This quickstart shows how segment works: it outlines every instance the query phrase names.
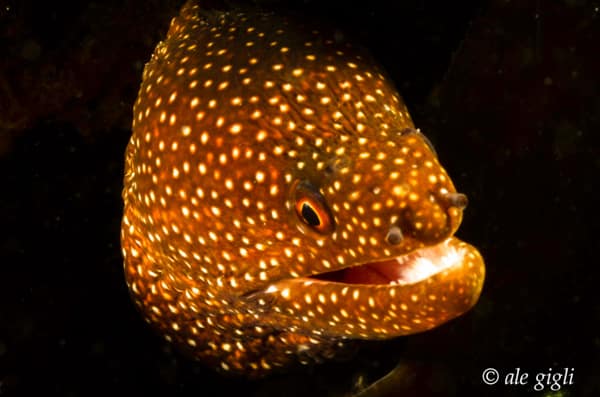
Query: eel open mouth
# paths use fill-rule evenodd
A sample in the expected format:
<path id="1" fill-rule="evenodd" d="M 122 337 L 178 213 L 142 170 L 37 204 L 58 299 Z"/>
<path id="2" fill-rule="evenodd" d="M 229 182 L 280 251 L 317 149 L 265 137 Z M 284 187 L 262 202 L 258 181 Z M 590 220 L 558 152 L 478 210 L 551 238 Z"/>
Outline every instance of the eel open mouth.
<path id="1" fill-rule="evenodd" d="M 378 261 L 362 263 L 335 271 L 304 277 L 283 279 L 252 295 L 255 302 L 273 309 L 272 325 L 279 327 L 295 327 L 299 329 L 311 329 L 334 337 L 367 339 L 396 337 L 426 331 L 457 317 L 470 309 L 477 301 L 481 292 L 485 275 L 485 267 L 481 255 L 474 247 L 453 236 L 437 244 L 417 249 L 405 254 Z"/>
<path id="2" fill-rule="evenodd" d="M 451 238 L 432 246 L 424 247 L 391 259 L 367 263 L 357 266 L 311 276 L 315 279 L 351 284 L 404 285 L 413 284 L 426 279 L 444 270 L 460 264 L 464 261 L 465 250 L 460 250 L 450 244 Z"/>

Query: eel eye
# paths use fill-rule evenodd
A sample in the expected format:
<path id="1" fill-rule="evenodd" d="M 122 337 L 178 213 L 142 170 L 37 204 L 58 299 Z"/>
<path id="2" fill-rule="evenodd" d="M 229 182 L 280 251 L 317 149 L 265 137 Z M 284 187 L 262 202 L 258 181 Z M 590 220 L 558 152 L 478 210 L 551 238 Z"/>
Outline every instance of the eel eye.
<path id="1" fill-rule="evenodd" d="M 301 182 L 296 186 L 295 195 L 295 200 L 294 204 L 296 213 L 302 222 L 321 234 L 328 234 L 334 231 L 334 224 L 332 215 L 326 203 L 324 198 L 316 188 L 307 182 Z"/>

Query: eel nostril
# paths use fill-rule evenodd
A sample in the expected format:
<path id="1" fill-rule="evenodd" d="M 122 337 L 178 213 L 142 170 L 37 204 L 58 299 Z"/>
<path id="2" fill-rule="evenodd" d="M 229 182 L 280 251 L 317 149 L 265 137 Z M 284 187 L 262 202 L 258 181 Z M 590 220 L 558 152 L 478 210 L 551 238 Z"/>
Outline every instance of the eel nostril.
<path id="1" fill-rule="evenodd" d="M 442 197 L 445 202 L 448 206 L 449 207 L 456 207 L 462 210 L 466 208 L 468 204 L 468 199 L 466 195 L 461 193 L 448 193 L 442 196 Z"/>
<path id="2" fill-rule="evenodd" d="M 394 245 L 396 245 L 400 243 L 403 239 L 403 235 L 401 230 L 399 226 L 395 225 L 391 226 L 386 236 L 386 240 L 389 244 Z"/>

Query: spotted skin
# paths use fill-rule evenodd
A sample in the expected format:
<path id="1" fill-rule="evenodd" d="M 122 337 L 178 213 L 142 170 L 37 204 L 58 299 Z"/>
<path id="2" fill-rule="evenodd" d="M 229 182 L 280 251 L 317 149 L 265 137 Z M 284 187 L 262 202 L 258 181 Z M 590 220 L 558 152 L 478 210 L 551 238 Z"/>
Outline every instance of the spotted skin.
<path id="1" fill-rule="evenodd" d="M 408 111 L 390 81 L 368 56 L 324 32 L 313 31 L 269 14 L 206 13 L 192 2 L 186 4 L 144 69 L 143 80 L 134 108 L 133 133 L 127 149 L 123 197 L 124 207 L 121 238 L 126 279 L 134 301 L 146 319 L 172 344 L 223 372 L 259 377 L 289 364 L 316 362 L 333 355 L 350 339 L 385 339 L 429 330 L 467 311 L 477 301 L 484 278 L 484 263 L 476 249 L 452 236 L 461 222 L 464 199 L 454 187 L 426 138 L 415 130 Z"/>

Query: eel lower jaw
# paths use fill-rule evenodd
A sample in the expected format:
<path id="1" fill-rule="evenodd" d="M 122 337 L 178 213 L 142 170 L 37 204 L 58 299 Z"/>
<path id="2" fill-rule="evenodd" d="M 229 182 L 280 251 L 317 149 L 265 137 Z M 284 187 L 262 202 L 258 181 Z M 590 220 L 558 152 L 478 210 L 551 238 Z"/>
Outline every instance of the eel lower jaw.
<path id="1" fill-rule="evenodd" d="M 263 290 L 252 294 L 252 310 L 263 305 L 271 316 L 264 316 L 265 324 L 281 329 L 290 329 L 300 332 L 310 332 L 333 337 L 361 339 L 383 339 L 422 332 L 436 327 L 464 313 L 474 306 L 480 296 L 485 276 L 485 266 L 481 256 L 476 248 L 454 237 L 450 237 L 438 244 L 418 249 L 404 255 L 381 261 L 366 263 L 332 272 L 302 277 L 289 278 L 276 281 Z"/>
<path id="2" fill-rule="evenodd" d="M 459 249 L 452 243 L 455 239 L 451 237 L 438 244 L 421 248 L 391 259 L 366 263 L 364 264 L 339 270 L 310 276 L 310 279 L 349 284 L 378 285 L 405 285 L 418 283 L 452 267 L 459 266 L 464 262 L 466 251 Z"/>

